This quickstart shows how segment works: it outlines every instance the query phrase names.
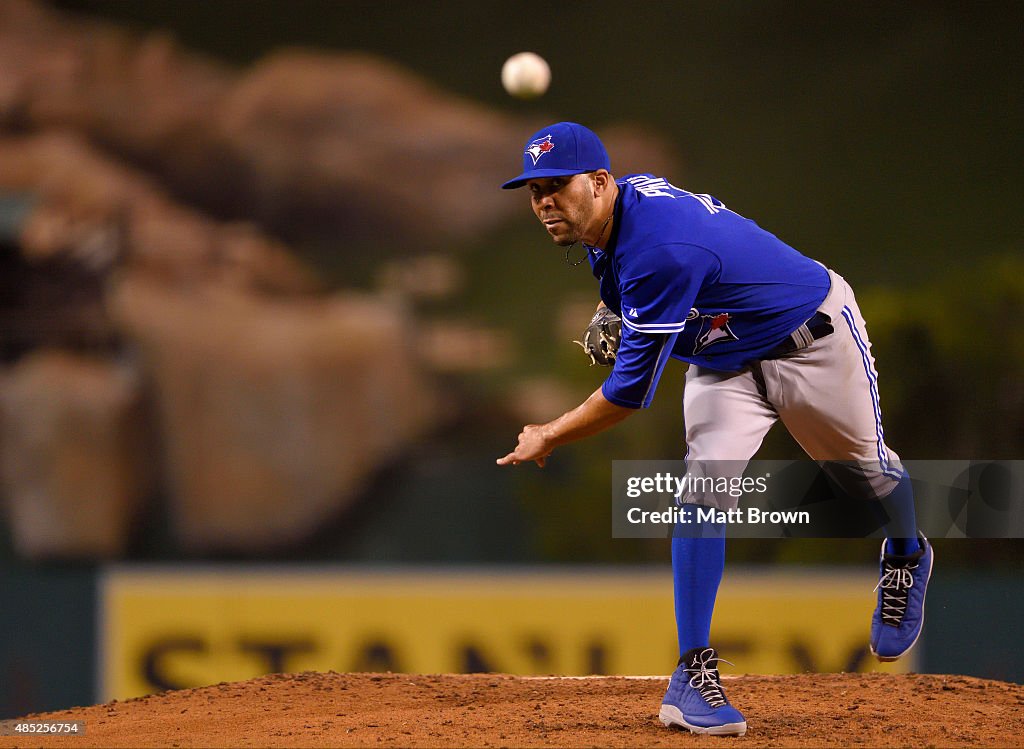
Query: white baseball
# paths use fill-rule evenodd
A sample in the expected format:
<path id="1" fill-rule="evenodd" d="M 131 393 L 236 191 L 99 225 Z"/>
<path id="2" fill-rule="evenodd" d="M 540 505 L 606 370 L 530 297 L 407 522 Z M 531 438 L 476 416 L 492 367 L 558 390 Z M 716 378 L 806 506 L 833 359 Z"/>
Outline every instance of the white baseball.
<path id="1" fill-rule="evenodd" d="M 528 99 L 540 96 L 545 93 L 550 83 L 551 77 L 550 67 L 543 58 L 532 52 L 522 52 L 512 56 L 504 63 L 501 73 L 501 82 L 508 93 L 519 98 Z"/>

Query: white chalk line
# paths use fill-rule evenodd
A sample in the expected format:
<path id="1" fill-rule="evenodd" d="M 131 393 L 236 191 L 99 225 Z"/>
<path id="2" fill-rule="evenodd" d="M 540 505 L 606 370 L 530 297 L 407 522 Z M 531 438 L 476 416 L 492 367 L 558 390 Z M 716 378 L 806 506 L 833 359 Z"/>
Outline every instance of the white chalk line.
<path id="1" fill-rule="evenodd" d="M 602 675 L 580 676 L 562 676 L 555 675 L 551 676 L 524 676 L 514 677 L 524 680 L 590 680 L 613 679 L 642 680 L 655 680 L 666 681 L 670 679 L 670 675 L 661 676 L 653 675 Z M 724 680 L 736 679 L 741 677 L 734 675 L 721 675 L 720 678 Z"/>

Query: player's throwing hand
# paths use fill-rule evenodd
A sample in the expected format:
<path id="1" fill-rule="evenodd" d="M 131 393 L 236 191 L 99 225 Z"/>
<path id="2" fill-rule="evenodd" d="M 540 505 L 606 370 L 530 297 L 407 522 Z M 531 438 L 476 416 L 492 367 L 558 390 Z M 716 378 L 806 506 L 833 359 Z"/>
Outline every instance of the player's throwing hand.
<path id="1" fill-rule="evenodd" d="M 548 440 L 541 425 L 530 424 L 524 427 L 522 432 L 518 436 L 518 444 L 516 449 L 505 456 L 496 460 L 497 465 L 518 465 L 519 463 L 532 460 L 540 467 L 544 467 L 547 458 L 551 453 L 553 449 Z"/>

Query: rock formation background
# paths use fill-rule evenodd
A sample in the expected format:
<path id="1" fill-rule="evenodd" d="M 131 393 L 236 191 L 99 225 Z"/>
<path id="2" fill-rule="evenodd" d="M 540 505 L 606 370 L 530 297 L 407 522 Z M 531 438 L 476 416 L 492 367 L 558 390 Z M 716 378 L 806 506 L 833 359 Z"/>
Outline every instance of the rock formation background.
<path id="1" fill-rule="evenodd" d="M 16 0 L 0 8 L 0 188 L 7 215 L 3 260 L 12 296 L 4 332 L 3 465 L 14 545 L 25 557 L 116 557 L 129 554 L 137 522 L 160 496 L 168 538 L 181 553 L 244 554 L 297 548 L 327 522 L 343 518 L 375 475 L 445 426 L 466 403 L 439 378 L 506 365 L 513 350 L 499 327 L 422 313 L 421 302 L 451 297 L 464 273 L 452 246 L 497 227 L 513 213 L 508 195 L 494 189 L 509 165 L 508 148 L 530 124 L 450 95 L 410 70 L 370 54 L 278 51 L 239 71 L 184 49 L 166 34 L 140 34 L 110 23 L 73 18 L 43 4 Z M 669 164 L 668 148 L 626 126 L 608 135 L 610 146 L 637 163 Z M 356 244 L 379 255 L 355 274 L 318 272 L 297 248 L 317 248 L 345 263 Z M 458 210 L 438 206 L 438 195 L 457 197 Z"/>

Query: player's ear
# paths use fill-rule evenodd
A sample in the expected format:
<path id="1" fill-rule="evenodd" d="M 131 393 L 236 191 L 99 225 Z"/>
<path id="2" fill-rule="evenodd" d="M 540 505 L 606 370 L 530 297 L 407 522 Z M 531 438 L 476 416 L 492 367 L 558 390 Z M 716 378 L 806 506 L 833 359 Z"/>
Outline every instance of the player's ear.
<path id="1" fill-rule="evenodd" d="M 609 187 L 611 180 L 611 174 L 606 170 L 600 169 L 591 174 L 591 181 L 594 198 L 600 197 Z"/>

